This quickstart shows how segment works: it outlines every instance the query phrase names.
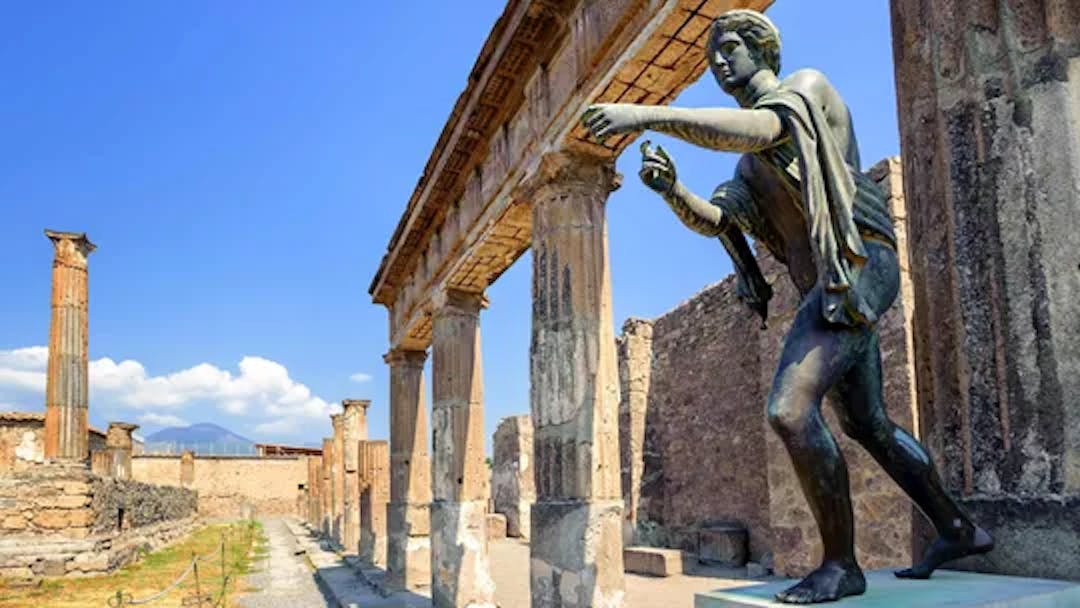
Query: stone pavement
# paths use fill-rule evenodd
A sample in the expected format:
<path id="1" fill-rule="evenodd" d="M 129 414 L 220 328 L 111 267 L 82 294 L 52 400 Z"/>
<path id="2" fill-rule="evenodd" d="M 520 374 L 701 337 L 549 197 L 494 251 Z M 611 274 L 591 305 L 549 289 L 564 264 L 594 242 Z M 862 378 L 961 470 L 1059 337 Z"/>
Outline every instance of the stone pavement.
<path id="1" fill-rule="evenodd" d="M 275 518 L 261 520 L 269 542 L 269 554 L 256 566 L 257 570 L 248 575 L 245 582 L 258 590 L 241 597 L 238 603 L 245 608 L 272 608 L 323 607 L 332 605 L 319 587 L 302 553 L 297 553 L 297 542 L 284 519 Z"/>

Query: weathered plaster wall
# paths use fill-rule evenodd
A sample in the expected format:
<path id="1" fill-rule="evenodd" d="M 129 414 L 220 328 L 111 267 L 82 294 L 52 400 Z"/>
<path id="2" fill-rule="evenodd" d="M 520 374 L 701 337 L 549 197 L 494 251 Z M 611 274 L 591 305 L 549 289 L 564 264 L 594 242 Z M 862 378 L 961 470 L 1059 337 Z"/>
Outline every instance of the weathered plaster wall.
<path id="1" fill-rule="evenodd" d="M 21 412 L 0 412 L 0 475 L 20 471 L 44 462 L 44 414 Z M 88 445 L 90 453 L 104 450 L 106 445 L 105 434 L 93 428 L 89 431 Z"/>
<path id="2" fill-rule="evenodd" d="M 215 457 L 195 456 L 193 481 L 188 487 L 198 492 L 199 498 L 198 512 L 202 517 L 241 517 L 247 504 L 259 515 L 302 514 L 297 511 L 297 493 L 300 485 L 307 483 L 307 457 Z M 132 479 L 155 484 L 180 485 L 180 456 L 156 456 L 145 455 L 132 457 Z"/>

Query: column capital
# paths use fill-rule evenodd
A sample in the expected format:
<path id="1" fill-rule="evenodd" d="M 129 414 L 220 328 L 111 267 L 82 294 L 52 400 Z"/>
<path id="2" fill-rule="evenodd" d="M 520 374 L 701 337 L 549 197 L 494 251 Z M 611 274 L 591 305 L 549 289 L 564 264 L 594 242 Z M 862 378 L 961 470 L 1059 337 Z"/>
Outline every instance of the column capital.
<path id="1" fill-rule="evenodd" d="M 421 350 L 399 348 L 393 348 L 384 355 L 384 362 L 393 367 L 417 367 L 422 368 L 427 358 L 427 350 Z"/>
<path id="2" fill-rule="evenodd" d="M 598 190 L 605 194 L 615 191 L 621 186 L 622 176 L 615 169 L 615 159 L 576 151 L 561 150 L 545 154 L 541 159 L 534 173 L 525 179 L 514 194 L 516 198 L 530 199 L 541 198 L 553 191 L 593 192 Z"/>
<path id="3" fill-rule="evenodd" d="M 367 399 L 343 399 L 341 403 L 344 411 L 354 408 L 359 408 L 365 413 L 371 404 L 371 400 Z"/>
<path id="4" fill-rule="evenodd" d="M 72 258 L 72 261 L 80 261 L 84 263 L 89 254 L 95 250 L 96 246 L 90 241 L 85 233 L 57 231 L 46 229 L 45 234 L 53 243 L 56 249 L 57 258 L 62 259 Z"/>
<path id="5" fill-rule="evenodd" d="M 106 434 L 106 447 L 130 448 L 132 445 L 132 435 L 133 431 L 139 428 L 139 425 L 122 422 L 110 422 Z"/>
<path id="6" fill-rule="evenodd" d="M 473 315 L 478 315 L 481 309 L 486 309 L 489 305 L 489 301 L 485 293 L 479 292 L 466 291 L 450 287 L 446 287 L 435 291 L 431 299 L 433 311 L 433 315 L 439 315 L 448 312 L 456 312 Z"/>

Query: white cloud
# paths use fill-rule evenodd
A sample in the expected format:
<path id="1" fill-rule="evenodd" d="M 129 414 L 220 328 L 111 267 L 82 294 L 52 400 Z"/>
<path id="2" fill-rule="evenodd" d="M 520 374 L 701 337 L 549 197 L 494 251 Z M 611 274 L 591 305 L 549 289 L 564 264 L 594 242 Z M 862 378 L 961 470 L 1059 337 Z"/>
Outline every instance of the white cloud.
<path id="1" fill-rule="evenodd" d="M 139 421 L 145 424 L 168 427 L 184 427 L 189 426 L 189 422 L 177 416 L 170 414 L 161 414 L 150 412 L 140 415 L 138 418 Z"/>
<path id="2" fill-rule="evenodd" d="M 361 372 L 357 372 L 349 376 L 350 380 L 357 383 L 364 383 L 368 382 L 372 380 L 372 376 L 369 374 Z"/>
<path id="3" fill-rule="evenodd" d="M 238 364 L 238 375 L 205 362 L 186 369 L 159 376 L 150 376 L 142 364 L 133 360 L 115 361 L 106 357 L 89 362 L 89 383 L 92 398 L 105 397 L 138 410 L 177 410 L 192 402 L 208 401 L 229 414 L 262 413 L 276 418 L 324 419 L 337 408 L 311 392 L 309 388 L 291 378 L 286 367 L 276 362 L 256 356 L 244 356 Z M 0 350 L 0 388 L 44 393 L 48 352 L 46 347 L 36 346 L 11 350 Z"/>
<path id="4" fill-rule="evenodd" d="M 272 421 L 259 424 L 254 427 L 255 433 L 261 435 L 285 436 L 296 435 L 300 429 L 300 424 L 298 420 L 291 418 L 281 418 Z"/>

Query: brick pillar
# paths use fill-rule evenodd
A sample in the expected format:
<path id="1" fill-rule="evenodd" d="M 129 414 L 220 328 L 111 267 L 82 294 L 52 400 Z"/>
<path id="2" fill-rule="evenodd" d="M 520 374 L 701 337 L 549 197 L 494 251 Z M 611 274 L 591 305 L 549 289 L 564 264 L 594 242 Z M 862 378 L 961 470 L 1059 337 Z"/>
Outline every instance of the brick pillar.
<path id="1" fill-rule="evenodd" d="M 358 449 L 361 441 L 367 439 L 367 425 L 366 412 L 371 400 L 346 399 L 342 401 L 343 411 L 342 416 L 343 436 L 344 506 L 343 529 L 342 535 L 345 554 L 356 555 L 359 550 L 361 513 L 358 467 L 359 462 Z"/>
<path id="2" fill-rule="evenodd" d="M 505 418 L 499 423 L 493 438 L 492 494 L 494 512 L 501 513 L 506 516 L 508 536 L 528 539 L 530 535 L 530 510 L 535 497 L 533 462 L 533 430 L 531 416 L 524 415 Z"/>
<path id="3" fill-rule="evenodd" d="M 1080 313 L 1080 279 L 1076 253 L 1080 248 L 1080 31 L 1080 4 L 1070 0 L 1011 0 L 1007 2 L 931 2 L 892 0 L 893 39 L 915 298 L 915 340 L 920 428 L 948 486 L 999 542 L 993 552 L 965 565 L 1006 574 L 1080 579 L 1080 560 L 1060 560 L 1080 545 L 1075 515 L 1080 509 Z"/>
<path id="4" fill-rule="evenodd" d="M 651 378 L 653 323 L 647 320 L 632 318 L 624 322 L 622 334 L 617 341 L 620 383 L 619 425 L 620 441 L 620 458 L 622 494 L 625 505 L 623 525 L 623 543 L 637 543 L 637 523 L 644 464 L 645 431 L 649 389 Z"/>
<path id="5" fill-rule="evenodd" d="M 333 498 L 332 509 L 332 526 L 331 539 L 339 546 L 343 544 L 343 528 L 345 507 L 344 484 L 345 479 L 344 462 L 344 431 L 342 413 L 331 415 L 333 431 L 333 455 L 331 469 L 331 478 Z"/>
<path id="6" fill-rule="evenodd" d="M 133 447 L 132 432 L 140 426 L 121 422 L 110 422 L 106 436 L 106 448 L 109 455 L 110 466 L 108 475 L 116 479 L 128 480 L 132 478 L 132 451 Z"/>
<path id="7" fill-rule="evenodd" d="M 433 432 L 431 529 L 432 591 L 433 606 L 440 608 L 494 607 L 494 584 L 490 572 L 486 526 L 487 503 L 490 495 L 488 470 L 484 461 L 483 396 L 479 312 L 484 303 L 483 294 L 446 290 L 436 294 L 432 324 L 433 392 L 432 425 Z"/>
<path id="8" fill-rule="evenodd" d="M 387 564 L 387 540 L 386 509 L 390 492 L 390 467 L 389 446 L 386 441 L 360 441 L 360 462 L 359 469 L 361 484 L 361 527 L 360 556 L 362 561 L 378 568 L 385 568 Z"/>
<path id="9" fill-rule="evenodd" d="M 88 435 L 88 287 L 87 257 L 96 248 L 83 233 L 58 232 L 46 230 L 45 234 L 53 242 L 55 249 L 52 276 L 51 311 L 46 388 L 46 407 L 44 449 L 45 458 L 53 460 L 86 462 L 89 458 Z"/>
<path id="10" fill-rule="evenodd" d="M 323 438 L 322 461 L 320 492 L 321 496 L 320 507 L 320 522 L 319 529 L 325 537 L 330 538 L 333 528 L 333 498 L 332 467 L 334 451 L 333 438 Z"/>
<path id="11" fill-rule="evenodd" d="M 554 153 L 545 156 L 522 196 L 531 200 L 533 212 L 533 300 L 530 383 L 530 402 L 533 419 L 537 501 L 531 509 L 531 575 L 532 605 L 574 608 L 589 606 L 623 606 L 624 588 L 621 529 L 622 519 L 618 427 L 619 391 L 613 328 L 605 211 L 608 194 L 617 187 L 619 178 L 610 161 L 581 155 Z"/>
<path id="12" fill-rule="evenodd" d="M 185 450 L 181 452 L 180 463 L 180 485 L 183 487 L 190 487 L 194 485 L 195 453 L 191 450 Z"/>
<path id="13" fill-rule="evenodd" d="M 390 501 L 387 507 L 388 537 L 387 571 L 386 584 L 393 589 L 413 589 L 430 584 L 429 505 L 432 497 L 431 473 L 424 394 L 423 368 L 426 352 L 416 350 L 394 349 L 384 357 L 390 368 Z"/>

